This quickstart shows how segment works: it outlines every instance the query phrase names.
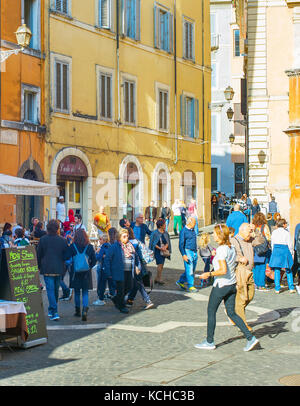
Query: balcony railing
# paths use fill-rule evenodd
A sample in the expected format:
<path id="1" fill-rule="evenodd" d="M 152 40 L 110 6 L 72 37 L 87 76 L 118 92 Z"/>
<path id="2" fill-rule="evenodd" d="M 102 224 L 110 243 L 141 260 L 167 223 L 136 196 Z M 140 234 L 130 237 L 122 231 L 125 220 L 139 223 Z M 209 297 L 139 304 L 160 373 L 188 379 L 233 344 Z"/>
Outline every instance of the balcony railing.
<path id="1" fill-rule="evenodd" d="M 219 48 L 219 39 L 220 35 L 218 34 L 214 34 L 216 35 L 211 35 L 211 51 L 217 51 Z"/>

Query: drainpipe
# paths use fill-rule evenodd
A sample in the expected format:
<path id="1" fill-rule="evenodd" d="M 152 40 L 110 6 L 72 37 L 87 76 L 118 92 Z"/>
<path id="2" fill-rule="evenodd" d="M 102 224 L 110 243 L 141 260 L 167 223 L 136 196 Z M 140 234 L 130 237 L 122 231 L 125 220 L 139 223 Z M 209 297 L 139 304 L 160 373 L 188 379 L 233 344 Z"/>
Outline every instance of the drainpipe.
<path id="1" fill-rule="evenodd" d="M 205 138 L 205 93 L 205 89 L 204 72 L 205 74 L 204 65 L 205 63 L 204 58 L 204 0 L 202 0 L 202 106 L 203 134 L 203 170 L 204 172 L 205 158 L 205 142 L 204 144 Z"/>
<path id="2" fill-rule="evenodd" d="M 175 159 L 174 164 L 176 165 L 178 161 L 178 145 L 177 124 L 177 40 L 176 42 L 177 37 L 176 33 L 177 29 L 176 24 L 177 21 L 176 16 L 176 11 L 177 9 L 176 4 L 176 0 L 174 0 L 174 75 L 175 103 L 175 135 L 174 133 L 175 139 Z"/>
<path id="3" fill-rule="evenodd" d="M 1 64 L 0 66 L 0 134 L 1 136 L 2 119 L 2 114 L 1 105 L 2 105 L 1 101 L 1 97 L 2 91 L 1 93 L 2 87 L 2 81 Z M 1 15 L 2 17 L 2 0 L 0 0 L 0 48 L 1 50 L 2 36 L 2 23 L 1 25 L 2 20 Z"/>

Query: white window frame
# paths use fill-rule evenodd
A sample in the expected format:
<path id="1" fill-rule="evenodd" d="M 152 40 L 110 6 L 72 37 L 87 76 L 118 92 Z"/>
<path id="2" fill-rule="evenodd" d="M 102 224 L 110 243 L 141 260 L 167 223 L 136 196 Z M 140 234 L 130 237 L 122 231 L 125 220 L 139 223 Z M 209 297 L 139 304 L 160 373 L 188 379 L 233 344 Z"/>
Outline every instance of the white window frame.
<path id="1" fill-rule="evenodd" d="M 100 0 L 95 0 L 95 9 L 97 10 L 96 13 L 96 27 L 100 29 L 113 31 L 114 29 L 114 1 L 112 0 L 108 0 L 110 4 L 109 5 L 109 27 L 103 27 L 101 26 L 100 17 Z"/>
<path id="2" fill-rule="evenodd" d="M 50 59 L 51 61 L 51 91 L 52 99 L 51 103 L 53 112 L 62 114 L 71 115 L 72 109 L 72 58 L 70 57 L 54 53 L 51 53 Z M 55 67 L 57 62 L 69 65 L 69 70 L 68 87 L 67 91 L 68 97 L 68 110 L 58 109 L 56 107 L 56 71 Z"/>
<path id="3" fill-rule="evenodd" d="M 171 132 L 170 131 L 170 86 L 157 82 L 155 82 L 156 103 L 156 130 L 160 132 L 167 133 Z M 168 94 L 167 110 L 167 128 L 165 129 L 161 129 L 160 126 L 160 112 L 159 99 L 159 95 L 160 91 L 165 92 Z"/>
<path id="4" fill-rule="evenodd" d="M 109 68 L 107 67 L 96 65 L 97 79 L 97 103 L 98 109 L 97 107 L 98 118 L 102 121 L 104 121 L 113 122 L 114 118 L 114 101 L 115 103 L 114 93 L 115 73 L 114 69 Z M 101 75 L 104 75 L 103 74 L 111 77 L 111 118 L 103 117 L 101 115 Z"/>
<path id="5" fill-rule="evenodd" d="M 130 126 L 137 127 L 138 119 L 138 111 L 137 107 L 138 105 L 137 92 L 138 82 L 137 77 L 126 73 L 121 75 L 122 85 L 122 101 L 123 109 L 122 120 L 124 124 Z M 134 122 L 129 122 L 125 121 L 125 81 L 129 82 L 134 83 L 134 98 L 135 96 L 134 105 Z"/>
<path id="6" fill-rule="evenodd" d="M 41 91 L 40 87 L 38 87 L 31 85 L 22 83 L 21 88 L 21 120 L 23 123 L 27 123 L 36 125 L 40 125 L 41 121 L 41 110 L 40 112 L 41 106 Z M 25 93 L 34 93 L 36 98 L 36 104 L 35 108 L 36 110 L 36 114 L 35 121 L 31 121 L 25 120 Z"/>
<path id="7" fill-rule="evenodd" d="M 182 36 L 183 40 L 183 59 L 188 61 L 192 61 L 195 62 L 195 21 L 192 19 L 186 16 L 183 16 L 182 30 L 183 34 Z M 186 49 L 185 44 L 186 44 L 185 31 L 185 24 L 186 22 L 190 24 L 192 24 L 193 29 L 192 32 L 193 37 L 192 46 L 192 57 L 187 57 L 185 54 Z"/>
<path id="8" fill-rule="evenodd" d="M 51 0 L 51 11 L 53 11 L 62 15 L 68 16 L 71 17 L 72 13 L 71 14 L 72 6 L 72 0 L 67 0 L 67 13 L 65 13 L 56 9 L 56 0 Z"/>

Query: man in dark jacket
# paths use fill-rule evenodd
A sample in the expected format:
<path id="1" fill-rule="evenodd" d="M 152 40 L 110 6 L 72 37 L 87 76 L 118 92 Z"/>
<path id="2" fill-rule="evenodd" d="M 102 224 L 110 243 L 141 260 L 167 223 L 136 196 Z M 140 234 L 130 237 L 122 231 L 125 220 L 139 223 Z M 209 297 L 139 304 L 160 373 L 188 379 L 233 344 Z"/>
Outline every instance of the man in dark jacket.
<path id="1" fill-rule="evenodd" d="M 152 231 L 154 230 L 154 225 L 157 218 L 157 209 L 158 208 L 154 207 L 154 201 L 151 201 L 149 206 L 145 209 L 145 219 L 147 227 Z"/>
<path id="2" fill-rule="evenodd" d="M 68 248 L 67 241 L 62 237 L 58 235 L 59 225 L 58 220 L 51 220 L 47 226 L 47 234 L 40 239 L 37 249 L 37 257 L 40 274 L 44 276 L 49 304 L 48 313 L 50 320 L 58 320 L 59 318 L 57 306 L 60 281 L 64 271 L 65 261 L 71 257 L 68 253 Z"/>
<path id="3" fill-rule="evenodd" d="M 138 214 L 136 218 L 136 221 L 131 223 L 131 227 L 137 240 L 141 241 L 144 245 L 145 244 L 145 240 L 146 234 L 150 236 L 151 236 L 152 232 L 151 232 L 146 224 L 144 224 L 144 219 L 143 214 Z"/>
<path id="4" fill-rule="evenodd" d="M 187 221 L 187 225 L 182 229 L 179 235 L 179 249 L 181 254 L 184 261 L 185 272 L 181 275 L 179 279 L 176 283 L 181 289 L 185 290 L 185 283 L 187 283 L 188 291 L 193 293 L 198 291 L 194 286 L 194 274 L 196 267 L 198 258 L 197 249 L 197 236 L 195 230 L 196 220 L 194 217 L 190 217 Z"/>

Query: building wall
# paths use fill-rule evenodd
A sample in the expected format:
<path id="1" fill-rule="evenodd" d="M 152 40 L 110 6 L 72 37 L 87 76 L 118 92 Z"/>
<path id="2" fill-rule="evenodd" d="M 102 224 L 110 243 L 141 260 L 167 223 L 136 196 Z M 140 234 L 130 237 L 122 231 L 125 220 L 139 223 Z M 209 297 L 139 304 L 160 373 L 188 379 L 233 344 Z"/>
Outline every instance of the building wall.
<path id="1" fill-rule="evenodd" d="M 44 46 L 43 40 L 41 40 L 41 50 L 27 49 L 17 55 L 12 55 L 1 65 L 1 85 L 0 118 L 1 129 L 0 148 L 1 159 L 0 164 L 0 173 L 16 176 L 20 176 L 21 167 L 31 170 L 38 169 L 39 180 L 43 180 L 44 164 L 44 152 L 43 131 L 41 127 L 45 123 L 44 116 L 45 112 L 44 105 L 44 61 L 42 57 Z M 21 2 L 17 0 L 1 0 L 1 46 L 3 50 L 17 49 L 16 38 L 14 33 L 21 24 Z M 40 125 L 25 125 L 22 117 L 23 109 L 22 100 L 22 83 L 40 88 Z M 9 222 L 23 221 L 23 213 L 19 198 L 9 195 L 0 197 L 0 223 Z M 40 1 L 40 31 L 42 36 L 44 31 L 43 19 L 44 11 L 44 3 Z M 43 213 L 43 207 L 42 202 L 36 212 L 42 219 Z"/>
<path id="2" fill-rule="evenodd" d="M 141 14 L 141 41 L 132 40 L 126 37 L 120 39 L 120 81 L 125 74 L 135 79 L 137 84 L 137 115 L 136 126 L 115 123 L 118 118 L 118 97 L 115 28 L 114 23 L 114 32 L 96 28 L 97 11 L 94 0 L 89 0 L 84 2 L 72 2 L 71 19 L 56 13 L 50 13 L 48 17 L 49 21 L 47 64 L 48 80 L 47 99 L 52 106 L 53 68 L 52 60 L 57 54 L 69 57 L 72 61 L 72 67 L 70 92 L 71 104 L 70 114 L 52 113 L 47 119 L 48 127 L 45 161 L 45 177 L 47 181 L 54 182 L 58 163 L 63 156 L 74 154 L 83 159 L 89 169 L 89 176 L 84 187 L 86 191 L 85 196 L 84 221 L 88 225 L 92 222 L 92 218 L 102 203 L 114 222 L 122 212 L 122 198 L 119 194 L 122 187 L 122 176 L 120 172 L 124 159 L 136 163 L 140 177 L 140 207 L 143 211 L 153 197 L 153 179 L 157 175 L 155 169 L 159 163 L 164 164 L 172 180 L 170 203 L 177 197 L 183 198 L 183 190 L 174 191 L 176 173 L 182 175 L 185 170 L 192 170 L 198 179 L 197 188 L 197 198 L 202 223 L 209 223 L 210 217 L 210 120 L 208 106 L 210 99 L 210 52 L 209 29 L 209 2 L 204 0 L 204 61 L 202 61 L 202 11 L 201 2 L 197 3 L 177 1 L 177 69 L 178 79 L 177 108 L 178 160 L 176 164 L 175 125 L 174 55 L 154 48 L 153 17 L 154 0 L 142 1 Z M 180 96 L 184 91 L 199 99 L 199 138 L 194 140 L 183 138 L 180 134 Z M 113 70 L 113 104 L 114 112 L 112 122 L 106 122 L 99 119 L 96 70 L 98 66 Z M 156 83 L 166 85 L 169 89 L 169 113 L 170 127 L 168 132 L 158 132 L 156 120 Z M 182 59 L 182 18 L 183 14 L 195 20 L 195 63 Z M 51 211 L 51 216 L 55 215 L 55 198 L 46 202 Z M 123 91 L 121 86 L 121 121 L 124 122 Z M 166 0 L 161 3 L 173 12 L 173 1 Z M 206 144 L 202 143 L 203 133 Z M 108 178 L 112 179 L 107 187 Z M 204 74 L 204 89 L 202 78 Z M 110 200 L 105 199 L 106 194 Z"/>
<path id="3" fill-rule="evenodd" d="M 267 204 L 270 199 L 270 194 L 274 195 L 278 203 L 280 211 L 283 216 L 289 217 L 289 189 L 288 182 L 289 160 L 288 144 L 284 132 L 288 122 L 288 82 L 284 72 L 288 67 L 291 57 L 292 43 L 291 30 L 289 25 L 290 13 L 284 1 L 277 2 L 255 0 L 248 2 L 248 97 L 249 119 L 249 176 L 250 196 L 257 199 L 267 210 Z M 279 43 L 285 44 L 279 54 L 278 49 Z"/>

